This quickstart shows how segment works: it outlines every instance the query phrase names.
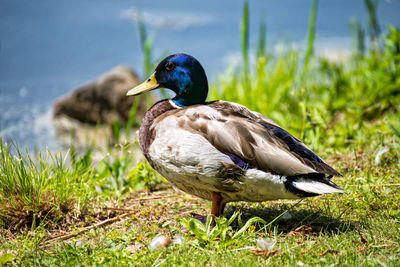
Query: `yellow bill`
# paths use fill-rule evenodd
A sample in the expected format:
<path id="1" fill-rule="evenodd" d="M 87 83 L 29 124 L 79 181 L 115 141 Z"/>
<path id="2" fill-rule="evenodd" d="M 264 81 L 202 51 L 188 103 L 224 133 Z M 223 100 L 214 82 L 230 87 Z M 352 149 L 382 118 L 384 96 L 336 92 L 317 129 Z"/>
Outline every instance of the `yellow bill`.
<path id="1" fill-rule="evenodd" d="M 128 91 L 126 95 L 128 96 L 132 96 L 136 95 L 152 90 L 159 88 L 160 86 L 155 77 L 155 71 L 147 80 L 130 90 Z"/>

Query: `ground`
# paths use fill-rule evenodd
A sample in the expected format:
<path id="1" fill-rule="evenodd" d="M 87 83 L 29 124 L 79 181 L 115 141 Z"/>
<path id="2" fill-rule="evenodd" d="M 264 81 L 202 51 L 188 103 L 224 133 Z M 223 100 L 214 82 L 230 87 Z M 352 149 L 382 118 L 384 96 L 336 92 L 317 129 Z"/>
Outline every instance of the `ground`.
<path id="1" fill-rule="evenodd" d="M 110 201 L 106 203 L 98 203 L 94 213 L 86 218 L 85 226 L 78 227 L 73 225 L 51 232 L 44 228 L 32 230 L 22 235 L 8 231 L 8 235 L 3 235 L 1 260 L 10 264 L 37 265 L 88 265 L 99 264 L 114 265 L 118 264 L 187 265 L 231 266 L 276 264 L 283 265 L 317 265 L 342 264 L 354 266 L 361 265 L 396 265 L 400 263 L 400 209 L 398 176 L 399 172 L 398 167 L 390 165 L 390 156 L 384 157 L 382 165 L 376 166 L 373 155 L 360 152 L 346 156 L 334 155 L 329 159 L 345 175 L 334 179 L 336 183 L 346 190 L 346 195 L 329 195 L 306 199 L 300 202 L 284 200 L 259 203 L 230 203 L 223 216 L 229 219 L 238 210 L 240 215 L 228 226 L 221 221 L 220 228 L 227 228 L 226 237 L 220 236 L 204 241 L 196 235 L 196 229 L 187 228 L 183 222 L 193 212 L 200 214 L 208 214 L 211 203 L 176 190 L 167 185 L 158 191 L 136 191 L 121 201 Z M 149 248 L 151 241 L 160 234 L 166 238 L 166 244 L 182 236 L 184 241 L 180 244 L 161 245 L 153 250 Z M 246 222 L 256 216 L 262 218 L 267 224 L 255 223 L 239 236 L 232 238 Z M 275 246 L 269 250 L 257 249 L 257 240 L 261 238 L 276 240 Z M 366 183 L 364 171 L 370 172 L 373 183 Z M 276 219 L 286 211 L 287 213 Z"/>

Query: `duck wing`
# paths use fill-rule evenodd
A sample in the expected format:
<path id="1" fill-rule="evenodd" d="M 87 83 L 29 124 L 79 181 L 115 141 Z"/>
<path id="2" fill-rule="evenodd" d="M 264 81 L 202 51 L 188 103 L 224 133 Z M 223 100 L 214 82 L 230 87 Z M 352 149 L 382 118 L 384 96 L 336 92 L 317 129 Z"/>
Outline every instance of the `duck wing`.
<path id="1" fill-rule="evenodd" d="M 327 164 L 310 149 L 298 139 L 294 137 L 270 119 L 256 112 L 251 111 L 242 105 L 224 101 L 209 102 L 204 105 L 196 105 L 181 109 L 174 110 L 174 115 L 180 128 L 202 136 L 217 149 L 221 152 L 227 155 L 237 164 L 242 167 L 252 167 L 267 172 L 292 177 L 300 177 L 306 174 L 313 175 L 339 176 L 341 174 Z"/>

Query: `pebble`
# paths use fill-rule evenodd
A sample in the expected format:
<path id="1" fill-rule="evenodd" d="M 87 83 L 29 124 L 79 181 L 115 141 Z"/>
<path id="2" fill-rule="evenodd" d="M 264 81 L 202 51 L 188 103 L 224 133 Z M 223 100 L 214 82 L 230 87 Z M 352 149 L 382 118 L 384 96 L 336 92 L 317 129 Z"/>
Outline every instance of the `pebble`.
<path id="1" fill-rule="evenodd" d="M 160 248 L 164 248 L 168 246 L 171 242 L 171 240 L 170 238 L 163 235 L 159 235 L 155 237 L 154 237 L 152 241 L 150 242 L 149 246 L 149 250 L 152 251 L 153 251 Z"/>
<path id="2" fill-rule="evenodd" d="M 281 216 L 281 219 L 286 220 L 288 220 L 292 218 L 292 215 L 288 212 L 287 212 Z"/>
<path id="3" fill-rule="evenodd" d="M 381 158 L 383 154 L 388 152 L 389 150 L 389 148 L 387 147 L 385 147 L 381 149 L 377 152 L 375 159 L 375 163 L 376 165 L 380 165 L 381 163 Z"/>
<path id="4" fill-rule="evenodd" d="M 182 245 L 184 243 L 184 239 L 183 235 L 182 235 L 179 234 L 175 236 L 172 244 L 175 245 Z"/>
<path id="5" fill-rule="evenodd" d="M 275 240 L 277 239 L 261 238 L 256 239 L 257 247 L 266 250 L 272 250 L 272 249 L 275 245 L 277 241 Z"/>

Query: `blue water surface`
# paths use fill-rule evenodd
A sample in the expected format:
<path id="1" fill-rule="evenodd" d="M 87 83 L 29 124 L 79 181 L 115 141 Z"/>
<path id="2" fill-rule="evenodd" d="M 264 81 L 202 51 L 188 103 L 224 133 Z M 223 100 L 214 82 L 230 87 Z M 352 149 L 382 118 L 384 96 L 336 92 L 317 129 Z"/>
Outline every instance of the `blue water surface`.
<path id="1" fill-rule="evenodd" d="M 148 32 L 155 35 L 153 55 L 157 58 L 167 53 L 183 52 L 191 54 L 198 58 L 205 68 L 211 80 L 215 79 L 218 73 L 222 72 L 228 63 L 236 58 L 240 51 L 239 26 L 244 1 L 216 1 L 207 0 L 199 1 L 146 1 L 72 0 L 66 1 L 44 0 L 1 0 L 0 5 L 0 136 L 6 140 L 31 147 L 58 147 L 51 124 L 51 107 L 54 100 L 116 66 L 123 64 L 131 67 L 141 75 L 142 71 L 142 60 L 136 20 L 139 12 L 146 23 Z M 267 26 L 268 49 L 273 49 L 274 44 L 279 41 L 288 41 L 302 43 L 306 36 L 311 0 L 259 0 L 250 2 L 250 23 L 252 47 L 255 46 L 261 18 L 265 19 Z M 367 22 L 363 0 L 346 1 L 342 0 L 320 0 L 317 21 L 317 45 L 331 49 L 351 49 L 351 42 L 348 24 L 350 19 L 358 17 L 365 26 Z M 380 1 L 378 15 L 383 30 L 387 24 L 400 25 L 400 0 Z"/>

